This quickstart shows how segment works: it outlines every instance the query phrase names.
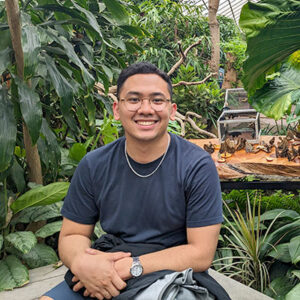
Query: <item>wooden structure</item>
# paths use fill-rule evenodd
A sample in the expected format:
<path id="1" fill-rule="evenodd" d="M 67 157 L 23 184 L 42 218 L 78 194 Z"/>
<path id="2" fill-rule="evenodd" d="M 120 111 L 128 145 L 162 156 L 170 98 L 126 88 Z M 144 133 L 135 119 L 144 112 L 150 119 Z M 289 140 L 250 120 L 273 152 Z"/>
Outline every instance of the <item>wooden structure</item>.
<path id="1" fill-rule="evenodd" d="M 287 189 L 300 189 L 300 163 L 291 161 L 286 158 L 275 158 L 275 149 L 273 148 L 271 153 L 267 153 L 261 150 L 257 153 L 247 153 L 244 149 L 236 152 L 223 163 L 218 163 L 218 149 L 211 155 L 216 165 L 221 182 L 227 181 L 233 179 L 241 179 L 247 176 L 252 175 L 261 180 L 266 181 L 273 182 L 273 187 L 279 189 L 287 187 Z M 203 144 L 209 144 L 210 141 L 213 144 L 219 144 L 219 139 L 191 139 L 189 141 L 203 148 Z M 260 141 L 268 142 L 273 136 L 262 136 Z M 273 161 L 267 161 L 266 157 L 274 157 Z M 279 137 L 275 137 L 275 146 L 279 140 Z M 254 186 L 251 188 L 255 188 L 255 184 Z M 290 187 L 286 186 L 290 184 Z"/>

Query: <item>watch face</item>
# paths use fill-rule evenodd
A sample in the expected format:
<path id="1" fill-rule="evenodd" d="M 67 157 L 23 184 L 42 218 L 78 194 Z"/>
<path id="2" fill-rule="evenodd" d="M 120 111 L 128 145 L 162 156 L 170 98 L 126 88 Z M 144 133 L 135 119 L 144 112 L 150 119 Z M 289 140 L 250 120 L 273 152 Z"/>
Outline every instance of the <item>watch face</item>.
<path id="1" fill-rule="evenodd" d="M 131 273 L 133 277 L 138 277 L 142 274 L 143 270 L 141 265 L 134 265 L 131 269 Z"/>

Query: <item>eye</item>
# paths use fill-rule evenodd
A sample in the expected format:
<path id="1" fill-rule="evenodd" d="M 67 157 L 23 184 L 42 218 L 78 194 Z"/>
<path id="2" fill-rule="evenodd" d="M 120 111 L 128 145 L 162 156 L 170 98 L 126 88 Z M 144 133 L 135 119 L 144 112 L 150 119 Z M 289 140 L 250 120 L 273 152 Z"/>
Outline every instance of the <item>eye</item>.
<path id="1" fill-rule="evenodd" d="M 126 101 L 131 104 L 136 104 L 140 102 L 140 99 L 136 97 L 131 97 L 126 100 Z"/>
<path id="2" fill-rule="evenodd" d="M 161 98 L 154 98 L 153 100 L 152 98 L 152 103 L 156 105 L 160 105 L 165 103 L 165 99 Z"/>

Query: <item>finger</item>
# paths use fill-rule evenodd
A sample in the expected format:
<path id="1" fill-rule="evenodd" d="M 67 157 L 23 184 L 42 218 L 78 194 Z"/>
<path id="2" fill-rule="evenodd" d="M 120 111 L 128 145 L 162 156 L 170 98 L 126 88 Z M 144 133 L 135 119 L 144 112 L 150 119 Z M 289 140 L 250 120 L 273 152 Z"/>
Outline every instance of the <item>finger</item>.
<path id="1" fill-rule="evenodd" d="M 103 300 L 104 298 L 102 294 L 101 293 L 97 293 L 93 296 L 95 297 L 99 300 Z"/>
<path id="2" fill-rule="evenodd" d="M 114 297 L 118 296 L 120 293 L 118 289 L 113 285 L 108 286 L 110 287 L 106 287 L 106 289 L 111 296 Z M 105 297 L 105 298 L 107 297 L 103 294 Z"/>
<path id="3" fill-rule="evenodd" d="M 83 294 L 86 298 L 87 297 L 91 295 L 91 294 L 86 288 Z"/>
<path id="4" fill-rule="evenodd" d="M 83 285 L 80 281 L 74 285 L 73 290 L 73 291 L 77 292 L 78 291 L 85 286 Z"/>
<path id="5" fill-rule="evenodd" d="M 126 257 L 130 257 L 131 255 L 131 253 L 129 252 L 114 252 L 116 253 L 111 253 L 112 259 L 114 261 L 116 261 Z"/>
<path id="6" fill-rule="evenodd" d="M 127 285 L 125 281 L 124 281 L 117 275 L 118 276 L 113 276 L 112 282 L 116 289 L 120 291 L 120 290 L 124 289 Z"/>
<path id="7" fill-rule="evenodd" d="M 74 277 L 73 275 L 72 282 L 76 282 L 80 280 L 75 276 Z"/>
<path id="8" fill-rule="evenodd" d="M 103 289 L 102 288 L 101 293 L 105 299 L 111 299 L 112 297 L 110 293 L 105 289 Z"/>

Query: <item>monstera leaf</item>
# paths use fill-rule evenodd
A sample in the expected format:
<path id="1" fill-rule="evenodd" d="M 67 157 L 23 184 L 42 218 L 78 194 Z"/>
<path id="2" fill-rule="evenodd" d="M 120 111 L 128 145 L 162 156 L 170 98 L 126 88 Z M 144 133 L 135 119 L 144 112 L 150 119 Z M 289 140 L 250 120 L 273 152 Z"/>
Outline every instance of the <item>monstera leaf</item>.
<path id="1" fill-rule="evenodd" d="M 266 75 L 270 69 L 279 63 L 283 62 L 290 55 L 300 48 L 300 39 L 298 38 L 300 34 L 300 1 L 287 0 L 283 1 L 279 0 L 262 0 L 258 3 L 254 3 L 248 2 L 242 9 L 239 23 L 241 28 L 245 32 L 247 40 L 247 51 L 248 57 L 243 66 L 245 73 L 243 80 L 244 87 L 250 95 L 254 94 L 256 90 L 263 87 L 267 80 Z"/>
<path id="2" fill-rule="evenodd" d="M 291 67 L 283 66 L 281 69 L 282 71 L 279 76 L 265 84 L 264 87 L 256 91 L 254 95 L 249 98 L 249 101 L 253 107 L 257 110 L 263 112 L 267 116 L 276 120 L 282 118 L 285 114 L 290 112 L 292 103 L 297 106 L 295 107 L 299 107 L 300 103 L 300 70 L 295 69 Z M 298 115 L 298 110 L 294 112 Z"/>

